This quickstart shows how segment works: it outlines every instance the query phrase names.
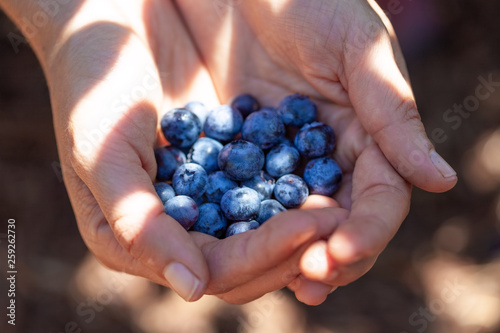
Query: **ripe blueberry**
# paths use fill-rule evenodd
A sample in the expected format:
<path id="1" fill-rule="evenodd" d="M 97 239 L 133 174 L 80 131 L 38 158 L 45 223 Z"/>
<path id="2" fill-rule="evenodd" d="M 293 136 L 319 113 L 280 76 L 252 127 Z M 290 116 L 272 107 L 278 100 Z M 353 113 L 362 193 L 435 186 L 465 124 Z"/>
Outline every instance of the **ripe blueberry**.
<path id="1" fill-rule="evenodd" d="M 242 128 L 242 137 L 243 139 L 254 143 L 262 149 L 268 149 L 276 145 L 285 134 L 285 127 L 280 117 L 276 112 L 268 110 L 253 112 L 245 121 Z"/>
<path id="2" fill-rule="evenodd" d="M 221 105 L 212 110 L 207 116 L 204 127 L 204 131 L 207 136 L 223 142 L 227 142 L 231 140 L 240 132 L 243 122 L 243 117 L 239 111 L 227 105 Z"/>
<path id="3" fill-rule="evenodd" d="M 325 124 L 318 122 L 313 122 L 313 123 L 304 125 L 295 136 L 295 145 L 296 147 L 302 155 L 309 159 L 313 159 L 327 155 L 333 151 L 336 143 L 336 137 L 332 128 Z"/>
<path id="4" fill-rule="evenodd" d="M 211 173 L 219 169 L 218 162 L 218 157 L 220 150 L 222 150 L 223 146 L 221 143 L 213 139 L 206 137 L 202 137 L 197 140 L 192 147 L 188 155 L 188 160 L 192 162 L 196 163 L 200 165 L 204 168 L 207 173 Z"/>
<path id="5" fill-rule="evenodd" d="M 228 178 L 237 181 L 241 181 L 250 179 L 259 173 L 264 165 L 265 161 L 265 157 L 263 151 L 256 145 L 250 142 L 242 140 L 237 140 L 225 145 L 218 155 L 218 164 L 220 168 Z"/>
<path id="6" fill-rule="evenodd" d="M 236 222 L 230 225 L 227 229 L 226 234 L 226 238 L 232 236 L 236 234 L 242 233 L 253 229 L 257 229 L 260 225 L 259 223 L 253 220 L 249 220 L 251 221 Z"/>
<path id="7" fill-rule="evenodd" d="M 242 115 L 245 118 L 250 114 L 255 111 L 259 110 L 260 106 L 260 105 L 256 98 L 249 94 L 243 94 L 235 97 L 231 103 L 231 107 L 238 110 Z"/>
<path id="8" fill-rule="evenodd" d="M 208 177 L 205 170 L 200 165 L 193 163 L 187 163 L 180 166 L 176 171 L 173 176 L 172 183 L 173 188 L 178 195 L 185 195 L 189 196 L 193 198 L 200 198 L 205 192 L 207 187 Z"/>
<path id="9" fill-rule="evenodd" d="M 282 119 L 285 125 L 290 125 L 296 127 L 300 127 L 307 123 L 313 122 L 317 116 L 317 108 L 315 104 L 306 96 L 298 94 L 294 94 L 286 97 L 281 101 L 278 108 L 278 112 Z"/>
<path id="10" fill-rule="evenodd" d="M 159 182 L 154 184 L 154 187 L 157 194 L 161 200 L 164 205 L 168 200 L 169 200 L 174 197 L 175 197 L 175 192 L 173 188 L 168 184 L 163 182 Z"/>
<path id="11" fill-rule="evenodd" d="M 182 149 L 191 147 L 193 143 L 197 140 L 202 130 L 200 119 L 192 112 L 183 108 L 177 108 L 166 113 L 161 120 L 161 129 L 166 139 L 174 146 Z"/>
<path id="12" fill-rule="evenodd" d="M 277 200 L 284 206 L 288 208 L 294 208 L 298 207 L 304 203 L 309 195 L 309 191 L 307 185 L 304 180 L 300 177 L 296 175 L 292 174 L 287 174 L 278 179 L 275 186 L 274 193 Z"/>
<path id="13" fill-rule="evenodd" d="M 186 162 L 186 155 L 180 150 L 172 146 L 166 146 L 155 149 L 155 155 L 157 166 L 157 174 L 156 178 L 161 181 L 166 181 L 171 180 L 173 174 L 178 167 Z"/>
<path id="14" fill-rule="evenodd" d="M 310 193 L 330 196 L 338 190 L 342 179 L 342 172 L 338 164 L 330 157 L 322 157 L 309 161 L 304 172 L 304 179 L 310 189 Z"/>
<path id="15" fill-rule="evenodd" d="M 256 218 L 260 208 L 260 200 L 256 191 L 246 187 L 241 188 L 236 188 L 225 193 L 221 200 L 221 207 L 226 218 L 233 221 L 243 221 Z"/>
<path id="16" fill-rule="evenodd" d="M 300 156 L 299 152 L 296 148 L 289 144 L 285 143 L 280 143 L 269 151 L 266 157 L 266 171 L 272 176 L 278 178 L 286 174 L 292 173 L 296 169 L 299 164 L 300 160 Z"/>
<path id="17" fill-rule="evenodd" d="M 179 195 L 169 200 L 164 206 L 165 213 L 172 217 L 177 221 L 188 231 L 196 222 L 198 218 L 199 214 L 199 210 L 195 202 L 192 198 L 183 195 Z"/>
<path id="18" fill-rule="evenodd" d="M 228 223 L 219 205 L 214 203 L 205 203 L 199 207 L 199 216 L 197 222 L 193 226 L 191 230 L 201 232 L 213 236 L 217 238 L 223 238 L 225 234 Z"/>

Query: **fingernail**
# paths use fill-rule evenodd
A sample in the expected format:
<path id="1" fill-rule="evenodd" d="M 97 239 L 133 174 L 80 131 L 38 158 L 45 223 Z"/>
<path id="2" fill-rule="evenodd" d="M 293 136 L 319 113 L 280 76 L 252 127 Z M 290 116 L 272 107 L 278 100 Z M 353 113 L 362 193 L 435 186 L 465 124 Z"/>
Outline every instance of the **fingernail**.
<path id="1" fill-rule="evenodd" d="M 336 285 L 334 288 L 333 286 L 329 293 L 330 294 L 334 292 L 334 291 L 338 289 L 338 288 Z"/>
<path id="2" fill-rule="evenodd" d="M 173 289 L 184 299 L 189 302 L 197 299 L 201 297 L 202 285 L 199 279 L 198 280 L 195 276 L 187 267 L 180 263 L 175 262 L 168 265 L 164 271 L 164 277 L 169 283 L 172 289 Z"/>
<path id="3" fill-rule="evenodd" d="M 456 176 L 456 172 L 433 148 L 430 153 L 430 158 L 432 162 L 436 168 L 442 175 L 444 178 L 448 178 Z"/>

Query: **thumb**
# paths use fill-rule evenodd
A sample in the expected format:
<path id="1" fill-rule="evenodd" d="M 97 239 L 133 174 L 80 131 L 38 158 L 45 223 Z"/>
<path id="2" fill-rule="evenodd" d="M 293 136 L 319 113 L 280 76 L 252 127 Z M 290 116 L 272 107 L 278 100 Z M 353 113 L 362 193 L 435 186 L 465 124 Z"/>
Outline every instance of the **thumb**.
<path id="1" fill-rule="evenodd" d="M 152 141 L 146 144 L 143 136 L 139 133 L 132 138 L 128 137 L 146 113 L 146 108 L 139 108 L 136 114 L 131 113 L 115 125 L 127 135 L 125 136 L 115 129 L 109 133 L 91 159 L 93 163 L 85 163 L 86 167 L 77 167 L 76 172 L 89 188 L 103 213 L 123 253 L 134 258 L 155 275 L 153 281 L 159 281 L 175 290 L 185 301 L 194 301 L 202 296 L 207 286 L 209 278 L 208 268 L 203 255 L 188 233 L 178 222 L 166 215 L 161 201 L 156 194 L 151 180 L 155 161 L 152 146 Z M 108 258 L 114 254 L 110 246 L 102 255 L 108 256 L 107 260 L 116 261 L 116 258 Z M 91 223 L 84 223 L 80 226 L 85 229 L 93 228 Z M 84 230 L 83 233 L 92 235 L 100 231 Z M 133 272 L 144 277 L 145 272 Z M 151 145 L 151 149 L 143 149 L 147 144 Z M 130 266 L 125 270 L 133 270 Z"/>
<path id="2" fill-rule="evenodd" d="M 437 152 L 427 136 L 416 105 L 410 85 L 404 78 L 397 64 L 389 35 L 385 33 L 380 35 L 369 45 L 361 50 L 358 57 L 348 58 L 345 65 L 346 69 L 347 89 L 350 99 L 362 125 L 380 147 L 386 157 L 399 174 L 412 184 L 425 190 L 433 192 L 443 192 L 452 188 L 457 180 L 456 173 L 452 168 Z"/>

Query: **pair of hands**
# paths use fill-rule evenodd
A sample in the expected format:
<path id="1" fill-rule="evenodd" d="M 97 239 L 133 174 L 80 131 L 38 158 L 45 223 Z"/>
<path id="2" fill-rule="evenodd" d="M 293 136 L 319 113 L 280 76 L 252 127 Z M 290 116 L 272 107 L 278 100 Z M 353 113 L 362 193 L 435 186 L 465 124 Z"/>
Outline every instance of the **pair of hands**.
<path id="1" fill-rule="evenodd" d="M 403 58 L 393 31 L 385 16 L 373 1 L 355 0 L 256 0 L 178 1 L 144 0 L 109 1 L 87 0 L 61 5 L 55 24 L 46 30 L 43 40 L 47 47 L 31 41 L 43 65 L 50 89 L 58 147 L 63 167 L 64 178 L 82 237 L 89 248 L 102 263 L 114 269 L 143 277 L 172 288 L 185 299 L 193 301 L 205 294 L 214 294 L 229 302 L 244 303 L 287 285 L 299 300 L 308 304 L 320 304 L 335 287 L 352 282 L 369 270 L 408 214 L 412 184 L 429 191 L 440 192 L 452 188 L 457 180 L 453 169 L 436 154 L 425 134 L 414 100 Z M 252 93 L 265 105 L 276 105 L 282 97 L 297 92 L 308 95 L 318 103 L 319 120 L 334 128 L 338 138 L 335 158 L 344 172 L 343 185 L 334 199 L 312 196 L 301 209 L 280 214 L 256 230 L 220 240 L 194 232 L 187 232 L 163 212 L 163 207 L 152 186 L 156 171 L 153 148 L 163 143 L 158 130 L 158 120 L 167 110 L 197 99 L 209 106 L 226 103 L 231 97 L 244 92 Z"/>

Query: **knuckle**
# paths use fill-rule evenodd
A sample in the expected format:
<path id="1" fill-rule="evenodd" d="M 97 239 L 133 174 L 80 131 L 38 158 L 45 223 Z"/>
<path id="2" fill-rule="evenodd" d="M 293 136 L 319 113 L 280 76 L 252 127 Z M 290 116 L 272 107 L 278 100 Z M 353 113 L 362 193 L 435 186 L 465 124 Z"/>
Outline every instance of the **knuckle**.
<path id="1" fill-rule="evenodd" d="M 407 99 L 403 99 L 395 109 L 395 113 L 400 116 L 400 121 L 404 123 L 416 121 L 421 121 L 421 117 L 417 109 L 416 103 L 415 102 L 413 98 L 405 98 Z"/>
<path id="2" fill-rule="evenodd" d="M 141 261 L 149 259 L 146 256 L 146 245 L 144 241 L 143 242 L 144 237 L 142 232 L 134 230 L 128 231 L 122 231 L 120 238 L 122 239 L 121 244 L 126 253 L 127 253 Z"/>

